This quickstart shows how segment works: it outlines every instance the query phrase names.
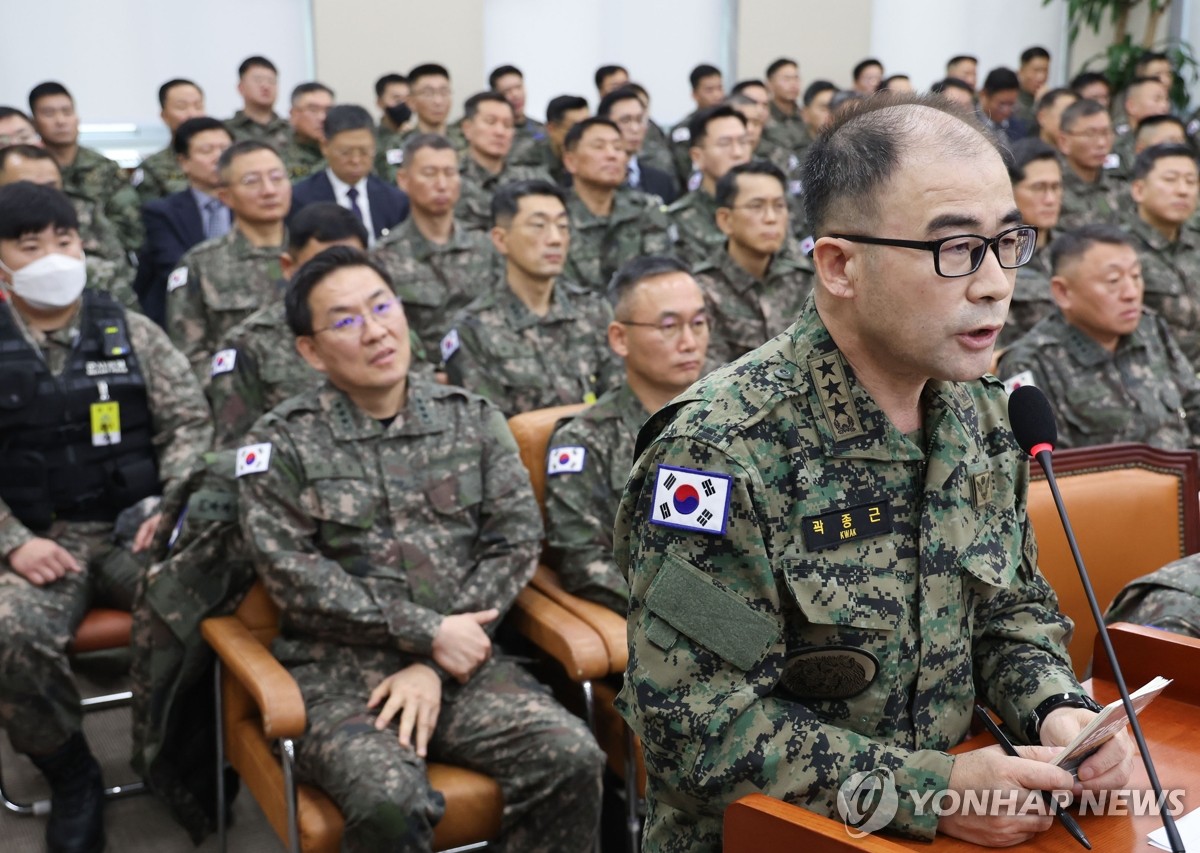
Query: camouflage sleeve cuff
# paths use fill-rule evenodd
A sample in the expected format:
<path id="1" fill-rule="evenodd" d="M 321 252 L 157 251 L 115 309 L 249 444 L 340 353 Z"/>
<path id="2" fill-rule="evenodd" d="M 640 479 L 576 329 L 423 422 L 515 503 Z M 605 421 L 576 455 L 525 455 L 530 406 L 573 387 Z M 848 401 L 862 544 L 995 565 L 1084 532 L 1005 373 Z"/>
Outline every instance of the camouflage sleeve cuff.
<path id="1" fill-rule="evenodd" d="M 6 558 L 14 550 L 35 538 L 35 534 L 31 531 L 14 516 L 5 511 L 0 514 L 3 519 L 0 523 L 0 557 Z"/>
<path id="2" fill-rule="evenodd" d="M 894 773 L 898 802 L 896 814 L 889 826 L 890 830 L 909 837 L 932 841 L 936 833 L 938 816 L 934 807 L 939 792 L 948 789 L 954 757 L 944 752 L 929 750 L 920 750 L 909 754 L 903 763 Z"/>
<path id="3" fill-rule="evenodd" d="M 410 601 L 400 601 L 392 603 L 384 609 L 389 634 L 395 638 L 397 648 L 402 652 L 431 658 L 434 638 L 440 628 L 443 616 L 433 610 L 419 606 Z"/>

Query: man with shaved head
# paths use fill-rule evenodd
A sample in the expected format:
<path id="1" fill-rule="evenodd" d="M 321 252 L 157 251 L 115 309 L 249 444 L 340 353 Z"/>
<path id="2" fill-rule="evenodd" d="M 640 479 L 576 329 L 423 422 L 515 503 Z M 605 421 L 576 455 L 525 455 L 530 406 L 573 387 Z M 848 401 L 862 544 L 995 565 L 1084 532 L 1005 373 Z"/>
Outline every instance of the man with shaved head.
<path id="1" fill-rule="evenodd" d="M 995 140 L 976 121 L 935 98 L 883 94 L 845 105 L 809 151 L 803 173 L 817 279 L 812 296 L 788 330 L 708 376 L 651 418 L 639 434 L 637 459 L 616 517 L 614 558 L 630 581 L 629 662 L 618 706 L 642 741 L 648 778 L 646 851 L 719 851 L 724 807 L 755 790 L 831 816 L 862 792 L 882 792 L 878 808 L 853 828 L 930 839 L 939 832 L 995 847 L 1020 843 L 1053 825 L 1046 814 L 933 810 L 929 804 L 1001 795 L 1022 803 L 1039 791 L 1070 788 L 1076 780 L 1047 761 L 1094 717 L 1097 707 L 1075 678 L 1065 644 L 1071 627 L 1037 566 L 1035 541 L 1026 513 L 1028 466 L 1009 429 L 1004 388 L 987 373 L 1019 268 L 1033 255 L 1037 229 L 1023 225 Z M 1087 759 L 1078 776 L 1089 791 L 1121 787 L 1130 775 L 1133 748 L 1122 734 Z M 1022 744 L 1013 758 L 996 746 L 953 755 L 949 750 L 968 736 L 976 700 L 990 706 Z"/>

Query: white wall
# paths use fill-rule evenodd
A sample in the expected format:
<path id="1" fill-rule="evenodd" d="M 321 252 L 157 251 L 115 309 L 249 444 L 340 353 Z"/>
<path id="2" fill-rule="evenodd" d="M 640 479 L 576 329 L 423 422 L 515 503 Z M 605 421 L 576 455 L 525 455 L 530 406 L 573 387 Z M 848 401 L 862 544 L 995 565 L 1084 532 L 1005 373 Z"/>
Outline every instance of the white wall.
<path id="1" fill-rule="evenodd" d="M 484 0 L 311 0 L 313 9 L 317 77 L 335 90 L 338 102 L 360 104 L 376 115 L 374 81 L 387 72 L 406 73 L 418 64 L 436 62 L 449 70 L 453 88 L 451 117 L 460 115 L 462 101 L 486 86 L 483 53 Z"/>
<path id="2" fill-rule="evenodd" d="M 286 113 L 287 96 L 293 86 L 310 78 L 309 49 L 309 3 L 305 0 L 206 0 L 196 5 L 163 0 L 55 0 L 51 4 L 10 2 L 3 3 L 2 22 L 5 43 L 0 52 L 0 103 L 27 111 L 27 94 L 34 85 L 47 80 L 59 80 L 73 93 L 83 123 L 134 122 L 160 126 L 157 88 L 169 78 L 183 77 L 195 80 L 205 90 L 207 110 L 214 116 L 227 117 L 242 105 L 236 92 L 238 64 L 249 55 L 264 54 L 278 66 L 280 74 L 280 108 Z"/>
<path id="3" fill-rule="evenodd" d="M 952 55 L 969 54 L 979 58 L 979 85 L 990 69 L 1001 66 L 1017 70 L 1021 51 L 1035 45 L 1045 47 L 1052 55 L 1051 82 L 1062 85 L 1069 77 L 1066 61 L 1065 2 L 1044 6 L 1041 0 L 1007 0 L 1001 2 L 968 2 L 961 0 L 873 0 L 871 12 L 871 54 L 883 62 L 886 74 L 907 73 L 918 89 L 924 89 L 945 76 L 945 63 Z"/>
<path id="4" fill-rule="evenodd" d="M 651 92 L 653 118 L 669 125 L 694 109 L 687 74 L 700 62 L 713 64 L 725 71 L 727 86 L 732 85 L 732 70 L 727 67 L 730 37 L 729 0 L 512 0 L 488 0 L 484 5 L 484 65 L 487 70 L 501 64 L 516 64 L 525 74 L 528 114 L 541 119 L 547 103 L 555 96 L 572 93 L 586 98 L 594 110 L 598 100 L 592 75 L 599 65 L 618 64 L 628 68 L 632 78 Z"/>

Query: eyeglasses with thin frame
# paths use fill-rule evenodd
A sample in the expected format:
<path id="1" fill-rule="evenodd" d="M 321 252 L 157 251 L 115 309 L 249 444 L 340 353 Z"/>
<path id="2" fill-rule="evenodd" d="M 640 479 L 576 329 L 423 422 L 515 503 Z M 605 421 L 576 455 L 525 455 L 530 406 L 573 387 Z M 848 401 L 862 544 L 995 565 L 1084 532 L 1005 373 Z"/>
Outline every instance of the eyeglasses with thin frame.
<path id="1" fill-rule="evenodd" d="M 929 251 L 933 254 L 935 271 L 938 276 L 949 278 L 961 277 L 975 273 L 983 263 L 988 248 L 992 249 L 1001 267 L 1007 269 L 1014 269 L 1029 262 L 1036 247 L 1038 229 L 1034 226 L 1020 225 L 1001 232 L 993 237 L 970 234 L 962 234 L 931 241 L 916 241 L 874 237 L 863 235 L 829 234 L 832 238 L 873 245 L 891 246 Z"/>
<path id="2" fill-rule="evenodd" d="M 367 313 L 355 313 L 346 315 L 333 322 L 329 326 L 313 330 L 313 335 L 329 331 L 338 336 L 350 337 L 356 335 L 360 335 L 368 316 L 378 323 L 386 323 L 394 314 L 400 302 L 395 298 L 390 298 L 371 305 Z"/>
<path id="3" fill-rule="evenodd" d="M 674 316 L 667 316 L 657 322 L 615 321 L 623 325 L 656 329 L 665 343 L 673 343 L 679 338 L 685 327 L 690 329 L 694 337 L 698 338 L 702 335 L 708 335 L 710 322 L 706 314 L 698 313 L 688 320 L 684 321 Z"/>

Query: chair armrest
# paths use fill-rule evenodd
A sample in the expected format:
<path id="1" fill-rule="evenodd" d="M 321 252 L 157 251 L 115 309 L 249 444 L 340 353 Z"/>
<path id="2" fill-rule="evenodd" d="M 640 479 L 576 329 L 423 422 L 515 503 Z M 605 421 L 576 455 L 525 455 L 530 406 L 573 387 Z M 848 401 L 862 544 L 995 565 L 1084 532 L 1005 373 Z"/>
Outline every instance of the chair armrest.
<path id="1" fill-rule="evenodd" d="M 531 583 L 532 587 L 589 625 L 600 637 L 606 647 L 609 658 L 609 673 L 623 673 L 628 661 L 628 644 L 626 619 L 603 605 L 584 599 L 565 590 L 556 572 L 542 563 L 538 567 Z"/>
<path id="2" fill-rule="evenodd" d="M 571 679 L 577 682 L 593 680 L 607 675 L 609 671 L 609 657 L 604 642 L 590 626 L 531 586 L 526 586 L 517 597 L 508 618 L 520 633 L 557 661 Z"/>
<path id="3" fill-rule="evenodd" d="M 261 713 L 264 735 L 271 739 L 298 737 L 303 733 L 306 725 L 306 714 L 303 699 L 295 680 L 270 652 L 235 615 L 205 619 L 201 624 L 201 633 L 222 662 L 226 672 L 240 683 L 252 698 Z"/>

